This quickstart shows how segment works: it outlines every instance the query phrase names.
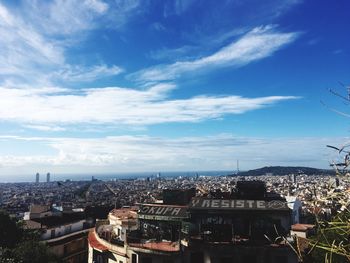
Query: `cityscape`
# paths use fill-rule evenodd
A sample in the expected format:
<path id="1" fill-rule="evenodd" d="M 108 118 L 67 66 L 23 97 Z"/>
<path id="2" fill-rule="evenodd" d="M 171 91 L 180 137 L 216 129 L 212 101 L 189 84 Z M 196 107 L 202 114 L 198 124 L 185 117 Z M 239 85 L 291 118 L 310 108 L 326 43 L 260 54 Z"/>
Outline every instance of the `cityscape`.
<path id="1" fill-rule="evenodd" d="M 237 172 L 231 175 L 215 176 L 208 176 L 197 174 L 193 176 L 163 177 L 160 173 L 135 179 L 120 179 L 116 178 L 105 181 L 92 177 L 90 181 L 50 181 L 50 172 L 46 176 L 46 181 L 40 182 L 38 172 L 33 178 L 33 182 L 23 183 L 0 183 L 0 208 L 14 218 L 23 222 L 25 229 L 35 230 L 39 231 L 41 240 L 60 258 L 67 262 L 157 262 L 228 262 L 279 262 L 299 262 L 298 256 L 307 258 L 307 248 L 303 247 L 302 255 L 295 254 L 289 246 L 296 246 L 296 239 L 305 240 L 316 235 L 317 221 L 328 222 L 335 216 L 346 211 L 350 194 L 350 179 L 346 177 L 341 179 L 333 174 L 327 175 L 307 175 L 302 173 L 282 175 L 268 173 L 257 176 L 241 176 Z M 203 252 L 209 245 L 210 253 Z"/>
<path id="2" fill-rule="evenodd" d="M 0 263 L 350 263 L 350 74 L 350 2 L 346 0 L 329 1 L 285 0 L 221 0 L 0 0 Z"/>

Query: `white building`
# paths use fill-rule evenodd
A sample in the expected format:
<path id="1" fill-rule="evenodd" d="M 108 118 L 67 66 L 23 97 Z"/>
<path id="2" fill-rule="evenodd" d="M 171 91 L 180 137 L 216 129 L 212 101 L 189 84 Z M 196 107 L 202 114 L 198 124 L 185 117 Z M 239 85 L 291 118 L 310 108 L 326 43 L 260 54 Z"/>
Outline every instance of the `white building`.
<path id="1" fill-rule="evenodd" d="M 300 200 L 297 197 L 293 196 L 287 196 L 285 197 L 289 208 L 292 210 L 292 224 L 297 224 L 300 222 L 300 218 L 302 209 L 302 204 Z"/>

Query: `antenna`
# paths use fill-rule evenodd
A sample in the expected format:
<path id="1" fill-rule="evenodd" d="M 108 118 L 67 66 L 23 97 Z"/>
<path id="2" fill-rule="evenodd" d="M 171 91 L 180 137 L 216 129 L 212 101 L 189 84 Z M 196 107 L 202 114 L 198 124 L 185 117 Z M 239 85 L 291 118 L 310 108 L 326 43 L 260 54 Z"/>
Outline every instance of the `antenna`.
<path id="1" fill-rule="evenodd" d="M 237 168 L 236 172 L 238 175 L 239 171 L 239 160 L 237 158 Z"/>

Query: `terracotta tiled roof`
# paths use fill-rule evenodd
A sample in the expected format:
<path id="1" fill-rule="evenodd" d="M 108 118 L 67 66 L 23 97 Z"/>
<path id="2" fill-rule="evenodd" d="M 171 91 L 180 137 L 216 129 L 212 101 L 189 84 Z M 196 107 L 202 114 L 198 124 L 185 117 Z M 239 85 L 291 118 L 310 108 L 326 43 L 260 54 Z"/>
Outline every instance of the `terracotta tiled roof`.
<path id="1" fill-rule="evenodd" d="M 180 248 L 179 249 L 179 244 L 176 242 L 150 242 L 148 243 L 129 243 L 130 248 L 131 247 L 134 247 L 146 249 L 161 251 L 166 252 L 178 252 Z"/>
<path id="2" fill-rule="evenodd" d="M 308 224 L 295 224 L 291 226 L 291 228 L 293 231 L 297 231 L 306 232 L 306 231 L 314 228 L 315 226 L 316 225 Z"/>
<path id="3" fill-rule="evenodd" d="M 96 238 L 94 231 L 90 231 L 92 232 L 89 232 L 88 239 L 89 245 L 95 249 L 99 250 L 100 251 L 107 251 L 108 249 L 108 248 L 100 243 Z"/>

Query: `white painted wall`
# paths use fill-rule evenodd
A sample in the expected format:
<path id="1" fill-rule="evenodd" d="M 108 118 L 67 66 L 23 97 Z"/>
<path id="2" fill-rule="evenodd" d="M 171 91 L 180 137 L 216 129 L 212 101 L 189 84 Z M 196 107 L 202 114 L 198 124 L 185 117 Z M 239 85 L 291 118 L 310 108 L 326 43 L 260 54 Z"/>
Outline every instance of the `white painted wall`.
<path id="1" fill-rule="evenodd" d="M 41 238 L 43 240 L 47 240 L 52 238 L 51 235 L 51 233 L 53 229 L 55 230 L 55 234 L 54 238 L 78 231 L 83 230 L 83 228 L 84 222 L 87 220 L 81 220 L 72 224 L 69 224 L 47 229 L 42 235 Z"/>
<path id="2" fill-rule="evenodd" d="M 286 200 L 290 209 L 292 209 L 292 224 L 296 224 L 299 223 L 300 219 L 300 212 L 302 207 L 302 203 L 301 202 L 297 197 L 291 196 L 286 196 Z"/>

